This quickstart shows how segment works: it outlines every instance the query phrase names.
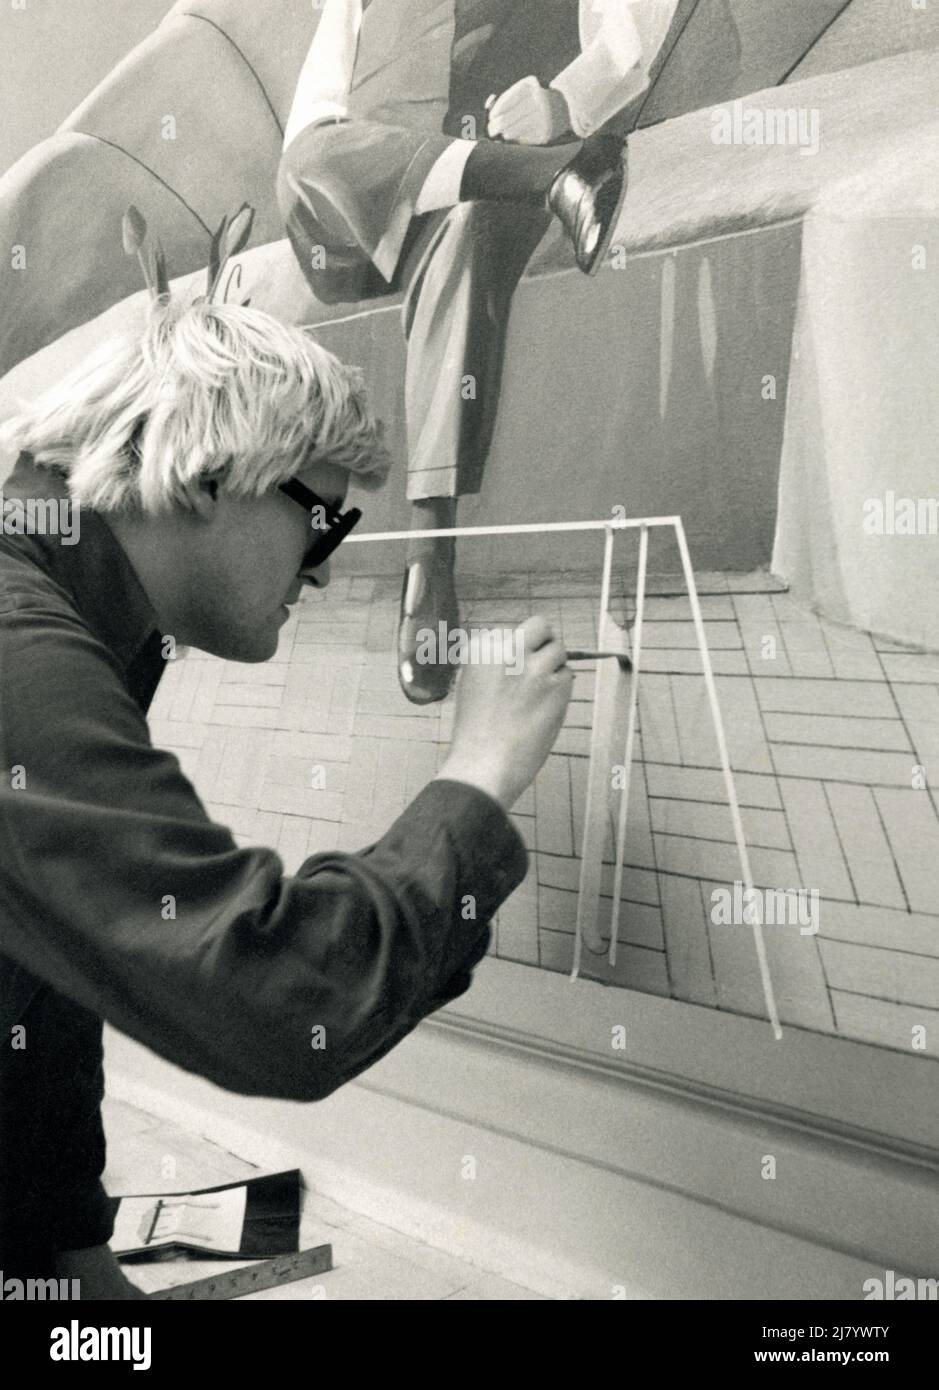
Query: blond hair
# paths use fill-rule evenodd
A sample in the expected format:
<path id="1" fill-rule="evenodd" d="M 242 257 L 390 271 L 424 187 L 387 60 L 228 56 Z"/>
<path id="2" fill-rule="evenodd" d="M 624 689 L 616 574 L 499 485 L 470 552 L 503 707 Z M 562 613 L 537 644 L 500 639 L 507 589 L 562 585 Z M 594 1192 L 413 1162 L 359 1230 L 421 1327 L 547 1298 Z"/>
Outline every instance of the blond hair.
<path id="1" fill-rule="evenodd" d="M 385 482 L 390 460 L 366 397 L 360 370 L 343 364 L 301 328 L 287 325 L 255 307 L 176 299 L 151 305 L 143 332 L 107 340 L 67 376 L 0 427 L 0 445 L 15 454 L 27 450 L 37 463 L 66 473 L 70 494 L 92 509 L 107 512 L 135 506 L 154 513 L 185 502 L 184 485 L 201 477 L 216 476 L 227 490 L 254 497 L 312 464 L 326 461 L 350 472 L 362 487 L 375 488 Z"/>

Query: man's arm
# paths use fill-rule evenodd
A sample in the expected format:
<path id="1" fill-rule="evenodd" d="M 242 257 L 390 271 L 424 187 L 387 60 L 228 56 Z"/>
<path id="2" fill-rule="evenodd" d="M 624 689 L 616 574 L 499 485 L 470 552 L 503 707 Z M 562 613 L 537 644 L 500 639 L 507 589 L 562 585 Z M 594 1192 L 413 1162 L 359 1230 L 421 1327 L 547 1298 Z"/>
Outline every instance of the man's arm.
<path id="1" fill-rule="evenodd" d="M 430 1012 L 466 989 L 489 940 L 488 918 L 525 875 L 528 856 L 501 806 L 485 792 L 458 781 L 436 780 L 422 792 L 379 842 L 359 855 L 328 853 L 308 858 L 295 877 L 285 877 L 279 856 L 265 848 L 239 849 L 226 828 L 212 822 L 173 756 L 152 746 L 145 720 L 124 686 L 115 659 L 65 606 L 30 598 L 0 616 L 0 917 L 3 953 L 172 1062 L 237 1092 L 308 1100 L 322 1098 L 376 1060 Z"/>
<path id="2" fill-rule="evenodd" d="M 642 91 L 648 80 L 648 70 L 667 32 L 677 5 L 677 0 L 581 0 L 581 32 L 584 45 L 582 53 L 550 83 L 550 87 L 562 93 L 567 103 L 572 129 L 579 136 L 587 136 L 613 117 Z"/>
<path id="3" fill-rule="evenodd" d="M 292 105 L 285 128 L 283 148 L 287 148 L 296 136 L 310 123 L 325 117 L 345 115 L 353 73 L 363 9 L 362 0 L 326 0 L 321 4 L 314 3 L 313 9 L 318 18 L 316 30 L 299 77 Z"/>

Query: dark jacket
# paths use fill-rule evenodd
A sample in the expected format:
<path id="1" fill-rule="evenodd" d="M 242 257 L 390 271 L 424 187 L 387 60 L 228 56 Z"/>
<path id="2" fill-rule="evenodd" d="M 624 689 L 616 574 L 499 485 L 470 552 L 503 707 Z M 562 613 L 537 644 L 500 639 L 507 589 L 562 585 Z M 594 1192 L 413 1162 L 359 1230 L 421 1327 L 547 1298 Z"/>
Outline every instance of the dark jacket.
<path id="1" fill-rule="evenodd" d="M 377 844 L 357 854 L 325 853 L 308 858 L 294 877 L 285 877 L 279 856 L 268 848 L 238 848 L 228 828 L 212 822 L 174 756 L 151 745 L 145 714 L 165 665 L 154 614 L 127 558 L 102 517 L 82 508 L 78 544 L 50 535 L 0 535 L 0 1110 L 0 1269 L 48 1259 L 48 1251 L 101 1243 L 110 1236 L 110 1211 L 100 1180 L 105 1151 L 100 1123 L 102 1018 L 167 1059 L 236 1092 L 297 1100 L 319 1100 L 373 1064 L 431 1012 L 464 992 L 490 940 L 488 920 L 527 872 L 526 851 L 506 814 L 490 797 L 460 782 L 431 782 Z M 64 480 L 23 456 L 5 490 L 65 498 Z"/>

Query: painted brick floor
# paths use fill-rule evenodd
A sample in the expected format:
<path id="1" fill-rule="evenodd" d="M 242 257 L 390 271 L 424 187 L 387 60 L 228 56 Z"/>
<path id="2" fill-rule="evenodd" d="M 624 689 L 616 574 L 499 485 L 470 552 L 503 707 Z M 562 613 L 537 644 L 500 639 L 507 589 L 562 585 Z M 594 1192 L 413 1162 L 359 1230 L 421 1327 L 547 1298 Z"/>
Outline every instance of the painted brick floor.
<path id="1" fill-rule="evenodd" d="M 818 934 L 801 933 L 797 925 L 764 927 L 782 1022 L 909 1050 L 915 1027 L 925 1027 L 925 1052 L 939 1051 L 939 658 L 818 620 L 764 575 L 700 574 L 705 621 L 756 884 L 764 888 L 818 890 Z M 169 666 L 151 710 L 153 741 L 173 751 L 210 811 L 243 844 L 260 843 L 278 850 L 289 873 L 318 850 L 357 850 L 377 839 L 442 764 L 452 727 L 453 701 L 419 709 L 398 690 L 394 658 L 399 580 L 354 577 L 334 580 L 327 593 L 308 591 L 283 629 L 276 657 L 262 666 L 238 665 L 190 651 Z M 762 1017 L 764 1008 L 750 929 L 711 922 L 712 893 L 741 877 L 688 605 L 679 581 L 664 575 L 651 581 L 646 610 L 639 737 L 628 830 L 618 959 L 614 968 L 586 953 L 581 972 L 611 984 Z M 565 728 L 538 779 L 511 813 L 532 855 L 529 876 L 498 914 L 492 949 L 497 956 L 558 972 L 571 968 L 593 686 L 591 669 L 579 667 Z M 596 642 L 598 580 L 591 575 L 537 573 L 460 579 L 466 624 L 511 627 L 534 612 L 548 616 L 570 648 Z M 633 602 L 621 590 L 614 605 L 619 621 L 630 619 Z M 605 894 L 612 894 L 613 834 L 606 851 Z"/>

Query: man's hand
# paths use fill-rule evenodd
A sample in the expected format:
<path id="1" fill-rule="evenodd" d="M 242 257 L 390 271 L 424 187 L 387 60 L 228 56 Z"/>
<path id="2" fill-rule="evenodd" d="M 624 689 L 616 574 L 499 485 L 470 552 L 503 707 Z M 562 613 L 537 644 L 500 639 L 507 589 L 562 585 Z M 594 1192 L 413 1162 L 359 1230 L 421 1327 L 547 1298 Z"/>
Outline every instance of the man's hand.
<path id="1" fill-rule="evenodd" d="M 566 652 L 545 618 L 532 617 L 514 631 L 515 649 L 502 664 L 475 664 L 472 660 L 460 673 L 456 693 L 456 715 L 450 752 L 437 778 L 464 781 L 487 793 L 508 810 L 535 778 L 558 736 L 571 695 L 574 674 L 566 665 Z"/>
<path id="2" fill-rule="evenodd" d="M 520 80 L 500 95 L 489 112 L 488 133 L 490 137 L 501 136 L 507 141 L 539 145 L 549 144 L 571 131 L 570 114 L 565 96 L 555 89 L 542 87 L 535 75 Z"/>

